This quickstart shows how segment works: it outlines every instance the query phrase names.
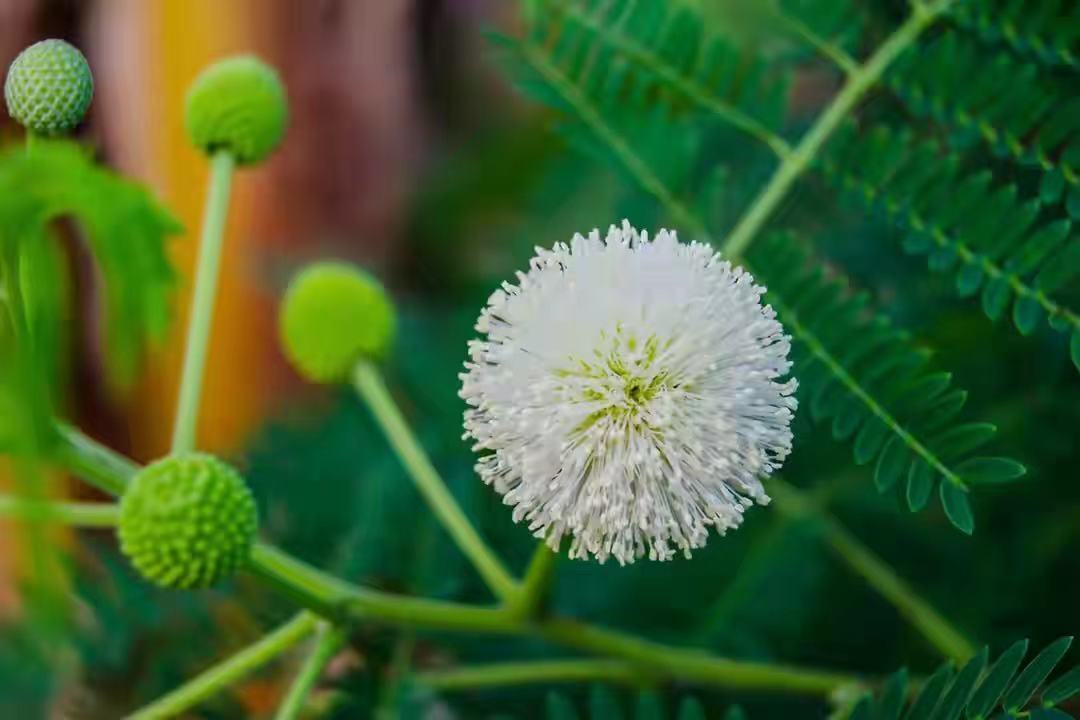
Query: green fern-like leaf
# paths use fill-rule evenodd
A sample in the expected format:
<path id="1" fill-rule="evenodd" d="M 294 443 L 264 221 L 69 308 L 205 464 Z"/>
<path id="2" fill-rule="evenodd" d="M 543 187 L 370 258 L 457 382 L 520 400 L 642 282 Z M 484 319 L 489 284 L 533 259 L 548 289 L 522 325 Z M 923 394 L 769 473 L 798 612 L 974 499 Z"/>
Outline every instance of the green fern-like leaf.
<path id="1" fill-rule="evenodd" d="M 967 0 L 954 10 L 955 22 L 989 42 L 1003 42 L 1018 52 L 1051 66 L 1063 66 L 1074 69 L 1080 68 L 1080 7 L 1068 0 L 1052 0 L 1034 5 L 1023 0 Z"/>
<path id="2" fill-rule="evenodd" d="M 984 649 L 957 671 L 950 663 L 944 664 L 926 681 L 910 703 L 906 702 L 909 684 L 906 670 L 902 670 L 890 677 L 883 690 L 874 696 L 866 696 L 858 704 L 849 717 L 882 720 L 899 720 L 906 706 L 905 720 L 986 720 L 999 717 L 1073 718 L 1055 707 L 1080 691 L 1076 683 L 1077 669 L 1073 669 L 1039 691 L 1066 653 L 1072 641 L 1072 637 L 1063 637 L 1047 646 L 1020 671 L 1020 666 L 1028 647 L 1026 639 L 1015 643 L 988 666 L 988 648 Z"/>
<path id="3" fill-rule="evenodd" d="M 883 213 L 905 231 L 904 248 L 908 253 L 926 255 L 931 270 L 955 272 L 957 292 L 964 297 L 980 294 L 983 311 L 994 320 L 1004 315 L 1012 306 L 1012 320 L 1021 334 L 1031 334 L 1045 317 L 1054 328 L 1072 335 L 1074 346 L 1080 333 L 1080 314 L 1075 305 L 1076 277 L 1080 276 L 1080 241 L 1072 235 L 1069 220 L 1041 220 L 1037 199 L 1022 200 L 1015 185 L 997 185 L 988 172 L 974 173 L 964 170 L 959 156 L 944 154 L 937 143 L 917 140 L 910 134 L 879 126 L 863 134 L 850 126 L 836 136 L 823 162 L 827 175 L 859 200 Z"/>
<path id="4" fill-rule="evenodd" d="M 510 41 L 515 47 L 539 56 L 572 84 L 585 89 L 604 111 L 628 101 L 637 106 L 649 105 L 661 112 L 676 114 L 688 110 L 704 113 L 765 142 L 777 152 L 786 152 L 786 145 L 776 134 L 784 118 L 789 77 L 740 52 L 724 40 L 704 33 L 701 16 L 686 6 L 661 0 L 630 0 L 614 3 L 603 0 L 536 0 L 529 32 L 522 42 Z M 566 99 L 550 92 L 550 80 L 531 81 L 518 69 L 519 85 L 553 107 L 565 106 Z"/>
<path id="5" fill-rule="evenodd" d="M 1004 52 L 994 53 L 959 33 L 948 32 L 903 55 L 888 76 L 888 83 L 915 112 L 955 128 L 954 138 L 961 146 L 974 138 L 989 146 L 995 153 L 1041 169 L 1044 174 L 1041 200 L 1049 205 L 1065 198 L 1067 209 L 1075 219 L 1080 216 L 1080 102 L 1071 86 L 1045 72 L 1037 65 L 1021 61 Z"/>
<path id="6" fill-rule="evenodd" d="M 38 142 L 31 152 L 15 148 L 0 155 L 0 241 L 12 262 L 25 266 L 29 258 L 40 256 L 42 244 L 49 241 L 47 228 L 55 219 L 72 218 L 85 232 L 85 240 L 103 278 L 105 324 L 104 346 L 111 361 L 108 366 L 113 380 L 122 383 L 131 379 L 139 353 L 148 341 L 162 335 L 168 323 L 168 296 L 175 280 L 165 253 L 165 240 L 181 229 L 175 219 L 142 188 L 95 164 L 83 148 L 68 142 Z M 57 308 L 56 281 L 40 276 L 45 267 L 38 261 L 36 275 L 9 275 L 5 280 L 12 289 L 16 287 L 26 308 Z M 63 318 L 49 312 L 32 322 L 39 334 L 50 328 L 64 327 Z"/>
<path id="7" fill-rule="evenodd" d="M 968 495 L 970 488 L 989 481 L 999 463 L 1013 468 L 1011 479 L 1021 475 L 1024 467 L 1008 459 L 979 457 L 977 453 L 997 432 L 991 424 L 958 421 L 967 393 L 953 387 L 950 374 L 930 367 L 928 352 L 912 343 L 908 336 L 870 308 L 868 295 L 853 292 L 842 277 L 826 274 L 793 239 L 780 234 L 761 239 L 747 260 L 768 289 L 766 297 L 794 339 L 795 374 L 800 378 L 801 405 L 819 422 L 829 421 L 836 440 L 853 440 L 855 461 L 861 465 L 874 463 L 874 482 L 881 493 L 899 488 L 912 512 L 925 508 L 936 486 L 949 521 L 968 534 L 975 526 Z"/>

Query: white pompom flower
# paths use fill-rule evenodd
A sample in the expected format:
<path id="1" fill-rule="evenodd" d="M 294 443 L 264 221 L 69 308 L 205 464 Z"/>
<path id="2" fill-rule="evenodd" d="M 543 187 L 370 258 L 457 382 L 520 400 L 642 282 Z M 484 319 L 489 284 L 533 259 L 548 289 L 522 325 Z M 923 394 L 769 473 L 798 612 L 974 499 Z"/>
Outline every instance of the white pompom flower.
<path id="1" fill-rule="evenodd" d="M 740 524 L 744 509 L 770 501 L 760 481 L 779 467 L 791 450 L 796 380 L 783 378 L 790 371 L 790 341 L 749 273 L 722 260 L 707 244 L 679 244 L 675 233 L 662 230 L 652 240 L 626 223 L 611 227 L 605 240 L 597 230 L 546 250 L 538 248 L 528 271 L 492 294 L 475 327 L 485 337 L 471 342 L 461 395 L 469 406 L 465 414 L 465 436 L 482 455 L 476 472 L 514 507 L 514 521 L 526 520 L 534 534 L 556 549 L 564 535 L 571 536 L 570 556 L 627 563 L 643 556 L 663 561 L 705 545 L 711 525 L 721 533 Z"/>

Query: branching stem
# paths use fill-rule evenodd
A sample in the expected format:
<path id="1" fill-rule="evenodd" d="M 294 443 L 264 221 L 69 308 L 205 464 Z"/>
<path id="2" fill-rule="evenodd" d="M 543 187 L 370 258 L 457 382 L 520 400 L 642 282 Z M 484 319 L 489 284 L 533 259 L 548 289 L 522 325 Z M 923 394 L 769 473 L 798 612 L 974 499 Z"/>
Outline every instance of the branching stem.
<path id="1" fill-rule="evenodd" d="M 300 717 L 307 699 L 327 665 L 345 642 L 345 634 L 339 629 L 323 622 L 319 628 L 316 642 L 300 669 L 289 691 L 275 716 L 275 720 L 295 720 Z"/>
<path id="2" fill-rule="evenodd" d="M 546 600 L 553 577 L 558 557 L 543 541 L 537 545 L 519 589 L 518 597 L 511 606 L 513 613 L 520 617 L 527 619 L 535 617 L 541 610 Z"/>
<path id="3" fill-rule="evenodd" d="M 590 624 L 559 617 L 532 620 L 513 613 L 512 606 L 486 607 L 396 595 L 354 585 L 323 572 L 270 545 L 259 544 L 251 557 L 251 571 L 258 577 L 289 594 L 300 603 L 334 623 L 373 622 L 418 629 L 539 638 L 586 653 L 630 663 L 658 678 L 691 681 L 727 688 L 826 695 L 842 687 L 861 684 L 861 678 L 852 674 L 731 660 L 700 650 L 670 646 Z M 59 436 L 65 445 L 60 454 L 72 467 L 95 466 L 90 476 L 99 488 L 123 488 L 137 466 L 114 457 L 114 453 L 69 429 Z"/>
<path id="4" fill-rule="evenodd" d="M 245 677 L 291 648 L 313 633 L 319 625 L 318 617 L 307 611 L 302 611 L 289 621 L 234 655 L 205 671 L 180 687 L 129 716 L 127 720 L 162 720 L 176 717 L 205 701 Z"/>
<path id="5" fill-rule="evenodd" d="M 726 257 L 733 260 L 743 255 L 795 183 L 809 167 L 832 134 L 889 67 L 918 37 L 928 26 L 951 6 L 955 0 L 936 0 L 917 8 L 901 26 L 883 42 L 865 63 L 849 71 L 844 86 L 803 137 L 791 154 L 785 159 L 731 232 L 721 250 Z"/>

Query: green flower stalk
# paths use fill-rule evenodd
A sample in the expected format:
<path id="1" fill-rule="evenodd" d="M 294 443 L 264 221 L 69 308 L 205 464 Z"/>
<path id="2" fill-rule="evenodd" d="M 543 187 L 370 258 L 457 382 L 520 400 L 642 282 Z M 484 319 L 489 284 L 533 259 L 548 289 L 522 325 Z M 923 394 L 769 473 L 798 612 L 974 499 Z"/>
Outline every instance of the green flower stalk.
<path id="1" fill-rule="evenodd" d="M 285 92 L 275 71 L 254 57 L 242 56 L 221 61 L 205 70 L 194 82 L 187 99 L 185 119 L 190 141 L 211 158 L 211 174 L 204 216 L 201 241 L 172 446 L 174 454 L 193 450 L 203 375 L 207 353 L 233 172 L 237 165 L 245 166 L 261 162 L 280 144 L 287 122 L 287 104 Z"/>
<path id="2" fill-rule="evenodd" d="M 4 87 L 5 102 L 10 116 L 26 128 L 31 135 L 52 136 L 69 132 L 81 123 L 90 105 L 94 90 L 92 74 L 84 56 L 76 47 L 62 40 L 48 39 L 32 45 L 19 54 L 9 68 Z"/>
<path id="3" fill-rule="evenodd" d="M 118 532 L 122 550 L 142 576 L 154 584 L 167 588 L 194 589 L 212 586 L 247 563 L 255 538 L 258 522 L 255 502 L 244 480 L 236 470 L 211 455 L 196 453 L 163 459 L 139 471 L 121 499 Z"/>

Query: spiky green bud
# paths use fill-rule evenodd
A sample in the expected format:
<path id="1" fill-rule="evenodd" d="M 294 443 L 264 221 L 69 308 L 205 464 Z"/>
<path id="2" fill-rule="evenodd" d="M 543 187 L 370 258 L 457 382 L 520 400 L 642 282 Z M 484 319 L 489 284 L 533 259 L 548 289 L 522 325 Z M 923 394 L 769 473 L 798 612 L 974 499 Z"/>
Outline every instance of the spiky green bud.
<path id="1" fill-rule="evenodd" d="M 22 51 L 11 64 L 5 81 L 4 94 L 9 114 L 29 131 L 39 135 L 55 135 L 70 131 L 82 121 L 91 102 L 94 88 L 92 74 L 84 56 L 76 47 L 62 40 L 49 39 L 34 44 Z"/>
<path id="2" fill-rule="evenodd" d="M 360 359 L 378 359 L 388 351 L 394 335 L 396 323 L 394 307 L 380 283 L 366 272 L 347 263 L 330 261 L 312 264 L 300 272 L 291 282 L 285 296 L 279 322 L 281 338 L 286 355 L 301 375 L 314 382 L 327 383 L 343 380 Z"/>
<path id="3" fill-rule="evenodd" d="M 206 68 L 196 79 L 187 96 L 185 120 L 188 134 L 194 145 L 208 154 L 223 151 L 229 152 L 240 165 L 259 163 L 278 147 L 286 130 L 288 112 L 285 90 L 277 73 L 273 68 L 253 56 L 239 56 L 220 61 Z"/>
<path id="4" fill-rule="evenodd" d="M 231 574 L 248 561 L 258 525 L 255 502 L 244 480 L 235 469 L 210 454 L 192 453 L 163 459 L 143 468 L 134 478 L 121 499 L 118 533 L 122 550 L 142 576 L 156 585 L 169 588 L 192 589 L 209 587 Z"/>

